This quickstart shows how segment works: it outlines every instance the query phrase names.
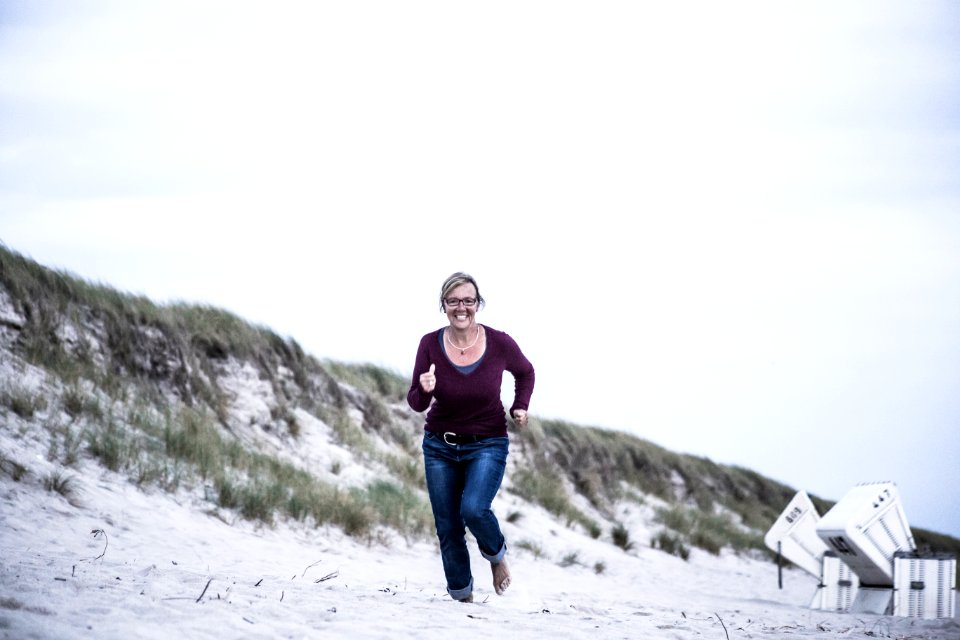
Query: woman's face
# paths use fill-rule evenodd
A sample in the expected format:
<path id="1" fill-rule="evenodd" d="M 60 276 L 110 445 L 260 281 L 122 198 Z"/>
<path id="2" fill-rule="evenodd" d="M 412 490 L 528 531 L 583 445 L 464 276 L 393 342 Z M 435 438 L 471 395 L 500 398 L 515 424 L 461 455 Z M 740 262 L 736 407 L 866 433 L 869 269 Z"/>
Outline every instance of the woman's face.
<path id="1" fill-rule="evenodd" d="M 449 291 L 444 300 L 444 307 L 451 327 L 462 330 L 470 328 L 474 323 L 478 305 L 476 288 L 470 283 L 463 283 Z M 468 305 L 469 300 L 473 303 Z"/>

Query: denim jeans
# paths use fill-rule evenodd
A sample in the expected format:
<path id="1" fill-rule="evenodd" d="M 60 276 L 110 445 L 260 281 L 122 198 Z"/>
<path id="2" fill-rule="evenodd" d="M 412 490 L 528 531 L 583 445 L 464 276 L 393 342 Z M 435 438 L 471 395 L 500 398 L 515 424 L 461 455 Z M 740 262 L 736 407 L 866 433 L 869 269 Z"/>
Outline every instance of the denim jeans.
<path id="1" fill-rule="evenodd" d="M 447 444 L 441 435 L 426 432 L 422 443 L 428 492 L 430 497 L 447 585 L 447 592 L 457 601 L 471 595 L 473 588 L 470 560 L 465 537 L 465 526 L 469 529 L 477 541 L 481 556 L 493 563 L 501 562 L 506 552 L 505 539 L 491 507 L 503 479 L 509 445 L 508 437 L 494 437 L 467 444 Z"/>

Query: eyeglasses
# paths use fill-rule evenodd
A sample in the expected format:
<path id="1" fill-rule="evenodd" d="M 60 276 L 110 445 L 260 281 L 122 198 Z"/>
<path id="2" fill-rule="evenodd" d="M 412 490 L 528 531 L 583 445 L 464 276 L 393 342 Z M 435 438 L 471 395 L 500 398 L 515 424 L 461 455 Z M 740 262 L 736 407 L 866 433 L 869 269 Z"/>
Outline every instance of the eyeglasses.
<path id="1" fill-rule="evenodd" d="M 446 298 L 444 301 L 445 305 L 450 308 L 455 308 L 459 307 L 461 303 L 466 307 L 473 307 L 478 301 L 474 298 Z"/>

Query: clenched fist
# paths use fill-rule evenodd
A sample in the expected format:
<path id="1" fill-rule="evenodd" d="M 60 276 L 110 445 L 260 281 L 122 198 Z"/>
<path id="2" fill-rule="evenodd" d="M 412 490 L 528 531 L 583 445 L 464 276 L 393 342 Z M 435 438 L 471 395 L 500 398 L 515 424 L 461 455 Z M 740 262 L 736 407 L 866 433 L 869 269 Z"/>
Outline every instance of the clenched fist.
<path id="1" fill-rule="evenodd" d="M 514 420 L 518 427 L 524 427 L 527 423 L 527 411 L 518 409 L 514 410 L 512 416 Z"/>

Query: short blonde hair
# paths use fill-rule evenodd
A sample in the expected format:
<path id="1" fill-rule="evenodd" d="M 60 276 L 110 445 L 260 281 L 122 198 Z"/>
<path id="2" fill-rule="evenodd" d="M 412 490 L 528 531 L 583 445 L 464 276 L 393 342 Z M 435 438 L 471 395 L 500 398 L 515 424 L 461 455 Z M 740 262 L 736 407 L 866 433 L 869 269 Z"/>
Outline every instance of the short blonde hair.
<path id="1" fill-rule="evenodd" d="M 463 272 L 455 272 L 446 279 L 442 285 L 439 302 L 441 312 L 445 311 L 445 300 L 449 292 L 460 285 L 468 283 L 473 285 L 476 291 L 478 310 L 485 302 L 484 298 L 480 294 L 478 285 L 473 277 Z"/>

